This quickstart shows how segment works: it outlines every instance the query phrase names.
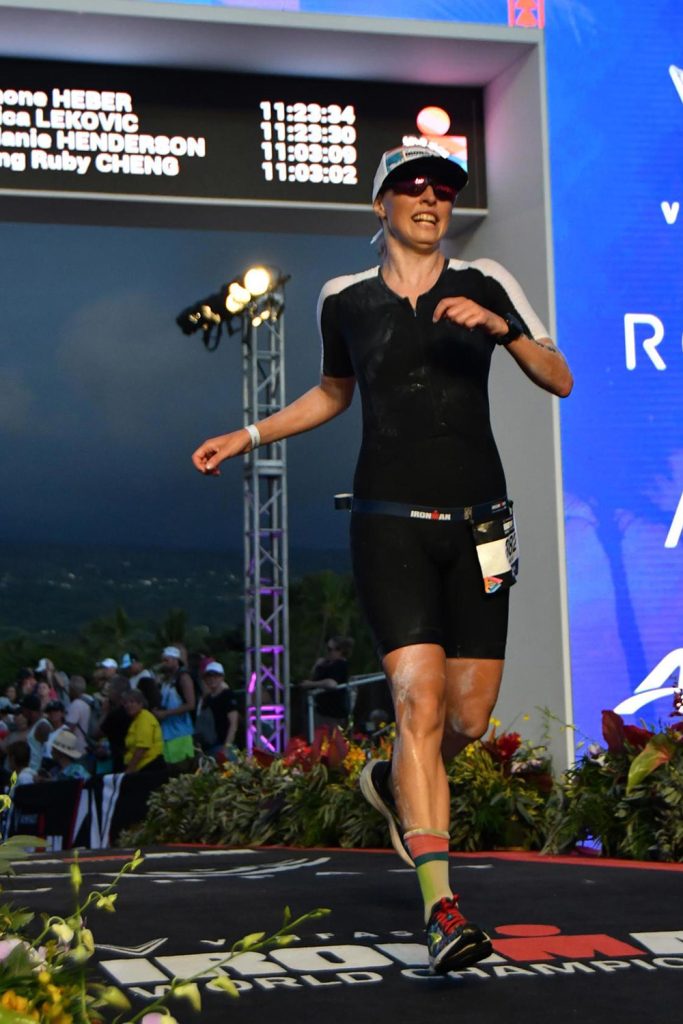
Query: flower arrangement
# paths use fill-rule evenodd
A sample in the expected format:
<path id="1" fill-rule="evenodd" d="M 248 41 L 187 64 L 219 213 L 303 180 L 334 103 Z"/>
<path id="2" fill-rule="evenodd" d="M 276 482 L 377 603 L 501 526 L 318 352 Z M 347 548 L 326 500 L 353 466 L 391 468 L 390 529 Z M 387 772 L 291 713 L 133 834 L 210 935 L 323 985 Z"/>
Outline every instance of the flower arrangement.
<path id="1" fill-rule="evenodd" d="M 678 693 L 670 722 L 660 730 L 627 724 L 611 710 L 603 714 L 604 747 L 593 746 L 562 779 L 554 778 L 547 748 L 524 740 L 519 732 L 501 729 L 501 723 L 493 719 L 487 737 L 469 747 L 446 767 L 451 787 L 451 849 L 471 851 L 501 848 L 563 853 L 587 842 L 598 843 L 604 855 L 635 859 L 683 860 L 683 697 Z M 389 847 L 389 836 L 383 819 L 364 801 L 357 786 L 358 776 L 369 758 L 390 759 L 396 731 L 392 725 L 373 738 L 319 730 L 311 744 L 293 738 L 283 757 L 239 755 L 236 761 L 221 768 L 209 761 L 198 775 L 177 778 L 151 797 L 146 823 L 120 838 L 123 843 L 200 842 L 240 845 L 338 846 L 360 848 Z"/>
<path id="2" fill-rule="evenodd" d="M 605 856 L 644 860 L 683 861 L 683 692 L 677 690 L 669 722 L 660 728 L 629 725 L 614 711 L 604 711 L 602 717 L 604 747 L 593 744 L 569 772 L 549 809 L 545 850 L 551 853 L 563 852 L 582 842 L 597 842 Z"/>
<path id="3" fill-rule="evenodd" d="M 447 768 L 451 789 L 451 848 L 471 851 L 502 848 L 528 850 L 541 848 L 544 841 L 546 808 L 554 786 L 551 763 L 546 746 L 530 744 L 516 732 L 496 732 L 501 723 L 493 719 L 489 734 L 479 743 L 471 744 Z"/>
<path id="4" fill-rule="evenodd" d="M 390 840 L 384 820 L 364 801 L 356 782 L 369 758 L 391 759 L 396 727 L 389 725 L 373 738 L 320 729 L 311 744 L 295 737 L 281 759 L 257 752 L 251 759 L 242 754 L 233 762 L 220 767 L 208 761 L 200 774 L 180 776 L 151 796 L 145 824 L 121 836 L 121 843 L 137 845 L 168 842 L 197 842 L 249 845 L 281 844 L 298 846 L 387 847 Z M 543 816 L 552 784 L 547 750 L 524 743 L 518 733 L 496 732 L 501 724 L 495 722 L 485 741 L 472 745 L 448 767 L 454 795 L 452 848 L 471 850 L 513 845 L 538 850 L 544 842 Z"/>

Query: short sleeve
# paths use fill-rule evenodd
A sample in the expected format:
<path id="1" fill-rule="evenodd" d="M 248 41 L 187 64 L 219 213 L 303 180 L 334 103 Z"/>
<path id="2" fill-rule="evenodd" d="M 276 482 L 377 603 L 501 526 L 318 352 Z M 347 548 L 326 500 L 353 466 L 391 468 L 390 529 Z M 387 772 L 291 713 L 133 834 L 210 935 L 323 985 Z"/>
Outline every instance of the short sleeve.
<path id="1" fill-rule="evenodd" d="M 354 371 L 343 334 L 341 328 L 341 319 L 339 313 L 339 295 L 330 288 L 335 282 L 329 282 L 323 287 L 318 301 L 317 314 L 322 351 L 321 356 L 321 374 L 331 377 L 346 378 L 354 376 Z"/>
<path id="2" fill-rule="evenodd" d="M 522 288 L 512 274 L 494 260 L 480 259 L 472 264 L 486 276 L 487 308 L 501 316 L 512 313 L 520 320 L 528 337 L 536 339 L 550 337 L 549 332 L 529 302 Z"/>

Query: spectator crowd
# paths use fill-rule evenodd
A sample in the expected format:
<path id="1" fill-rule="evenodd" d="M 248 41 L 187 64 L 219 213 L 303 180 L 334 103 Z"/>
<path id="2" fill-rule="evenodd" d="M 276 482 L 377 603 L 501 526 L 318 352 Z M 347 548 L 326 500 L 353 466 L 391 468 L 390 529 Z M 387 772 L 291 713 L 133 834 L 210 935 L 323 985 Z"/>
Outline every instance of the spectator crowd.
<path id="1" fill-rule="evenodd" d="M 193 770 L 203 753 L 222 761 L 234 758 L 241 720 L 237 698 L 226 681 L 223 665 L 209 657 L 202 658 L 195 673 L 189 670 L 187 653 L 180 643 L 163 648 L 158 664 L 147 668 L 136 654 L 128 651 L 118 658 L 104 657 L 94 666 L 90 680 L 58 670 L 48 658 L 41 658 L 36 667 L 22 667 L 0 695 L 0 758 L 5 792 L 26 784 L 74 778 L 87 780 L 98 774 L 154 772 L 170 775 Z"/>

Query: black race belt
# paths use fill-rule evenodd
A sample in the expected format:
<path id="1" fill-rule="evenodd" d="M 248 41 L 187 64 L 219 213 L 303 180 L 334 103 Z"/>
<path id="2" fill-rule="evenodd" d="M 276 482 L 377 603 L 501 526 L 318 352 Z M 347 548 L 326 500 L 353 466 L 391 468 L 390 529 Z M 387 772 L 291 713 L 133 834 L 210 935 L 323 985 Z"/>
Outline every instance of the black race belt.
<path id="1" fill-rule="evenodd" d="M 436 522 L 456 522 L 460 521 L 485 522 L 502 515 L 510 514 L 511 503 L 505 498 L 463 507 L 436 507 L 405 503 L 358 498 L 354 497 L 351 503 L 351 510 L 357 513 L 387 515 L 416 520 Z"/>

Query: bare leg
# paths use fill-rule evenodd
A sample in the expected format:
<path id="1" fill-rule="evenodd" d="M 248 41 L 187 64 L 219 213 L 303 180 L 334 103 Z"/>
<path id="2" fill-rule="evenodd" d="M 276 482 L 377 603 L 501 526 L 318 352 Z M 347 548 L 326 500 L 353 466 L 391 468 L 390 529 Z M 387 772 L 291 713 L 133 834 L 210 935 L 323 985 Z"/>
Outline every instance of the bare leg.
<path id="1" fill-rule="evenodd" d="M 499 693 L 504 664 L 503 660 L 456 658 L 446 660 L 446 704 L 445 723 L 441 750 L 444 760 L 450 760 L 463 750 L 467 745 L 485 734 Z"/>
<path id="2" fill-rule="evenodd" d="M 405 829 L 427 829 L 447 833 L 449 826 L 449 790 L 441 753 L 446 713 L 447 665 L 443 647 L 433 644 L 417 644 L 394 650 L 385 657 L 383 665 L 391 686 L 396 716 L 397 734 L 392 761 L 392 783 L 400 818 Z"/>

